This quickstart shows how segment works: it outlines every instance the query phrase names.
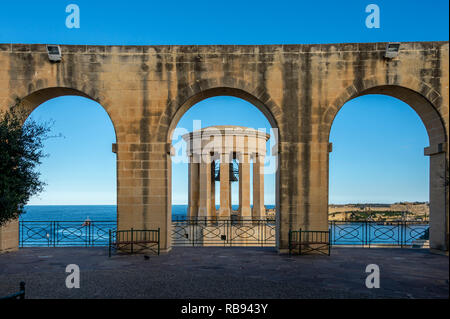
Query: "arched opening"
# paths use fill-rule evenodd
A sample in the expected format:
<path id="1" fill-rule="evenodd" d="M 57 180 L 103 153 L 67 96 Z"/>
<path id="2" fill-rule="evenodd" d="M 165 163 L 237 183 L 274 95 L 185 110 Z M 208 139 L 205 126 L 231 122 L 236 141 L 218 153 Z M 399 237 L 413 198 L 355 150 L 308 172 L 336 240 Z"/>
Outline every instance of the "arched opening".
<path id="1" fill-rule="evenodd" d="M 330 155 L 329 210 L 329 219 L 334 236 L 335 244 L 359 244 L 411 246 L 429 240 L 430 248 L 445 250 L 448 246 L 448 215 L 447 211 L 448 193 L 445 179 L 447 166 L 446 159 L 446 136 L 444 124 L 438 112 L 428 100 L 418 93 L 406 88 L 397 86 L 379 86 L 367 90 L 349 99 L 335 116 L 328 140 L 333 143 L 333 151 Z"/>
<path id="2" fill-rule="evenodd" d="M 211 157 L 211 186 L 211 210 L 216 224 L 207 226 L 220 228 L 224 224 L 241 222 L 240 231 L 249 237 L 245 240 L 236 234 L 217 232 L 215 238 L 203 239 L 203 245 L 226 246 L 232 246 L 234 242 L 243 246 L 277 246 L 277 223 L 274 219 L 279 220 L 278 204 L 278 195 L 277 142 L 279 138 L 276 123 L 269 110 L 259 101 L 244 91 L 226 88 L 219 88 L 205 91 L 187 100 L 178 110 L 174 116 L 169 129 L 168 141 L 173 146 L 168 167 L 170 167 L 168 192 L 172 197 L 170 211 L 174 224 L 173 228 L 172 245 L 200 244 L 200 241 L 192 243 L 193 234 L 191 229 L 177 227 L 174 223 L 187 218 L 191 220 L 193 215 L 189 215 L 189 203 L 193 192 L 192 169 L 190 164 L 192 160 L 188 158 L 186 141 L 182 137 L 187 134 L 205 129 L 233 130 L 252 129 L 267 133 L 268 137 L 264 142 L 264 165 L 260 188 L 262 194 L 260 198 L 254 182 L 259 175 L 255 173 L 255 159 L 251 159 L 250 155 L 236 149 L 231 152 L 229 173 L 222 166 L 225 162 L 217 153 Z M 255 218 L 243 226 L 243 214 L 251 218 L 259 199 L 263 203 L 261 209 L 265 209 L 266 213 L 258 223 Z M 262 235 L 256 232 L 256 223 L 261 230 L 269 219 L 270 223 L 264 242 L 259 240 Z M 231 210 L 230 215 L 223 215 L 224 193 L 229 199 Z M 225 193 L 221 185 L 224 181 L 224 172 L 229 179 L 230 191 Z M 213 228 L 205 228 L 201 230 L 212 235 L 217 230 Z M 246 198 L 250 199 L 249 207 L 246 207 Z"/>
<path id="3" fill-rule="evenodd" d="M 50 138 L 44 142 L 44 153 L 48 154 L 38 169 L 46 186 L 42 193 L 32 198 L 26 208 L 26 213 L 19 218 L 19 239 L 20 247 L 39 246 L 53 247 L 66 246 L 107 246 L 109 230 L 117 227 L 117 180 L 116 157 L 111 148 L 116 142 L 116 135 L 114 125 L 106 110 L 96 101 L 82 92 L 65 88 L 48 88 L 31 94 L 20 101 L 29 115 L 26 121 L 32 120 L 38 123 L 49 122 L 51 127 Z"/>

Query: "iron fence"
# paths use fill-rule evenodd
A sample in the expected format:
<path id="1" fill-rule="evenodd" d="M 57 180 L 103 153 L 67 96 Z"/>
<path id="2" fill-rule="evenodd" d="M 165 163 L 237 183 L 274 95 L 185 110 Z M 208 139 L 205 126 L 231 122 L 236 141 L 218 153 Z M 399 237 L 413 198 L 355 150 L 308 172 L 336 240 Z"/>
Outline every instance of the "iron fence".
<path id="1" fill-rule="evenodd" d="M 305 231 L 300 229 L 300 230 L 289 231 L 288 240 L 289 255 L 291 255 L 294 251 L 298 251 L 298 254 L 302 255 L 304 253 L 315 252 L 325 254 L 329 256 L 331 247 L 330 240 L 330 231 L 315 231 L 307 230 Z"/>
<path id="2" fill-rule="evenodd" d="M 160 227 L 156 230 L 136 230 L 132 228 L 129 230 L 109 230 L 109 258 L 112 254 L 112 250 L 126 252 L 133 254 L 133 253 L 142 251 L 146 250 L 150 250 L 159 255 L 160 253 Z"/>
<path id="3" fill-rule="evenodd" d="M 118 224 L 114 221 L 20 221 L 19 226 L 19 243 L 20 247 L 31 247 L 35 246 L 40 247 L 67 247 L 74 246 L 83 247 L 108 246 L 109 242 L 109 230 L 115 230 Z"/>
<path id="4" fill-rule="evenodd" d="M 411 246 L 415 240 L 423 239 L 428 241 L 429 237 L 429 226 L 428 222 L 418 221 L 395 221 L 387 222 L 365 221 L 331 221 L 329 224 L 332 245 L 358 245 L 370 247 L 371 246 Z"/>
<path id="5" fill-rule="evenodd" d="M 272 247 L 276 246 L 276 225 L 275 220 L 219 220 L 205 219 L 199 220 L 179 219 L 172 221 L 172 245 L 177 246 L 249 246 Z M 116 221 L 19 221 L 19 247 L 66 247 L 75 246 L 82 247 L 109 246 L 109 230 L 114 231 L 118 228 Z M 364 221 L 330 221 L 329 225 L 331 245 L 347 245 L 368 247 L 373 246 L 411 246 L 415 240 L 428 239 L 429 222 L 411 221 L 379 222 Z"/>
<path id="6" fill-rule="evenodd" d="M 233 220 L 195 219 L 188 219 L 184 220 L 177 220 L 172 222 L 172 245 L 177 246 L 248 246 L 273 247 L 276 245 L 276 227 L 275 220 Z"/>

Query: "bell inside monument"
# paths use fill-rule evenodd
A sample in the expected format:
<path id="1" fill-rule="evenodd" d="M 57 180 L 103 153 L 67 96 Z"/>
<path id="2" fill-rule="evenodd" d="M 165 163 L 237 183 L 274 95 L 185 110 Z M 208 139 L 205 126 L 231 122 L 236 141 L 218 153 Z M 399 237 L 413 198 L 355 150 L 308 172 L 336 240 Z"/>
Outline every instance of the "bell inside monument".
<path id="1" fill-rule="evenodd" d="M 239 170 L 234 160 L 233 162 L 229 164 L 229 178 L 230 182 L 234 182 L 238 181 L 239 171 Z M 218 162 L 215 166 L 215 181 L 220 181 L 220 165 Z"/>

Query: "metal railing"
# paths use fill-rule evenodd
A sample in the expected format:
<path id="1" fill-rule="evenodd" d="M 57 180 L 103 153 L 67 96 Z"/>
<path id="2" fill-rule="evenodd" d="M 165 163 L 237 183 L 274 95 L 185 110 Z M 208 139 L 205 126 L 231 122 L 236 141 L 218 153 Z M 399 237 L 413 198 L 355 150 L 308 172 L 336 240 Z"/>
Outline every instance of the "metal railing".
<path id="1" fill-rule="evenodd" d="M 177 219 L 172 222 L 172 245 L 177 246 L 251 246 L 272 247 L 276 246 L 276 225 L 275 220 L 245 220 Z M 117 227 L 116 221 L 92 221 L 88 223 L 81 221 L 20 221 L 19 226 L 20 247 L 65 247 L 76 246 L 80 247 L 109 246 L 109 230 L 115 231 Z M 413 221 L 378 222 L 370 221 L 330 221 L 329 225 L 331 245 L 342 245 L 361 246 L 365 247 L 376 246 L 411 246 L 415 240 L 428 239 L 428 232 L 429 226 L 428 222 Z"/>
<path id="2" fill-rule="evenodd" d="M 132 227 L 131 230 L 109 230 L 109 257 L 111 257 L 113 249 L 117 251 L 127 252 L 133 254 L 141 251 L 148 250 L 152 251 L 158 255 L 160 254 L 160 227 L 156 230 L 134 230 Z"/>
<path id="3" fill-rule="evenodd" d="M 74 246 L 83 247 L 108 246 L 109 240 L 109 230 L 115 230 L 118 224 L 114 221 L 20 221 L 19 226 L 19 243 L 20 247 L 65 247 Z"/>
<path id="4" fill-rule="evenodd" d="M 319 231 L 305 230 L 307 231 L 301 230 L 293 231 L 294 230 L 289 231 L 288 245 L 289 251 L 290 256 L 294 251 L 298 250 L 298 254 L 302 255 L 303 253 L 314 252 L 325 254 L 329 256 L 330 254 L 331 243 L 330 242 L 330 231 Z"/>
<path id="5" fill-rule="evenodd" d="M 172 222 L 172 244 L 175 246 L 254 246 L 264 247 L 274 247 L 276 243 L 276 227 L 275 220 L 226 220 L 204 219 L 186 219 L 184 220 L 177 220 Z"/>
<path id="6" fill-rule="evenodd" d="M 366 221 L 331 221 L 329 224 L 332 245 L 358 245 L 367 247 L 374 246 L 411 246 L 415 240 L 423 239 L 425 240 L 429 239 L 429 226 L 428 222 L 418 221 L 394 221 L 388 222 Z"/>

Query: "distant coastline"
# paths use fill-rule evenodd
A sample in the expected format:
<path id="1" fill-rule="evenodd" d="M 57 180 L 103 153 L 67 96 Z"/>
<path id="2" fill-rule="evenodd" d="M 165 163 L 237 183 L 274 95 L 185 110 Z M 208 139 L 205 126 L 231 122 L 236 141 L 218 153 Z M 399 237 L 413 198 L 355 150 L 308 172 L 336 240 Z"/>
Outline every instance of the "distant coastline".
<path id="1" fill-rule="evenodd" d="M 328 216 L 330 221 L 360 221 L 364 220 L 385 221 L 401 220 L 410 221 L 429 221 L 429 202 L 398 202 L 393 204 L 352 204 L 336 205 L 330 204 Z"/>
<path id="2" fill-rule="evenodd" d="M 328 212 L 330 221 L 343 221 L 374 220 L 378 221 L 403 220 L 418 220 L 427 221 L 429 218 L 429 203 L 425 202 L 401 202 L 392 204 L 330 204 Z M 27 205 L 25 208 L 26 213 L 19 218 L 22 220 L 46 220 L 50 221 L 63 220 L 84 220 L 88 218 L 92 220 L 117 220 L 117 205 Z M 188 205 L 172 205 L 172 215 L 173 219 L 181 218 L 186 216 Z M 265 205 L 268 218 L 275 219 L 275 205 Z M 237 213 L 239 205 L 233 205 L 232 208 Z"/>

